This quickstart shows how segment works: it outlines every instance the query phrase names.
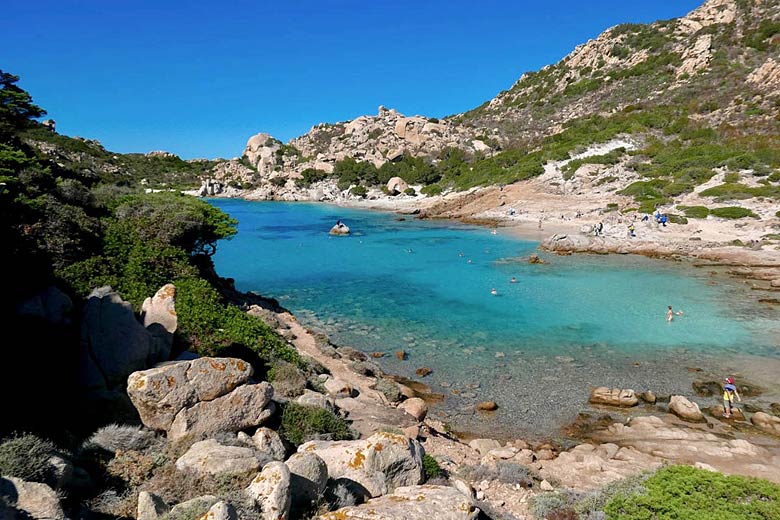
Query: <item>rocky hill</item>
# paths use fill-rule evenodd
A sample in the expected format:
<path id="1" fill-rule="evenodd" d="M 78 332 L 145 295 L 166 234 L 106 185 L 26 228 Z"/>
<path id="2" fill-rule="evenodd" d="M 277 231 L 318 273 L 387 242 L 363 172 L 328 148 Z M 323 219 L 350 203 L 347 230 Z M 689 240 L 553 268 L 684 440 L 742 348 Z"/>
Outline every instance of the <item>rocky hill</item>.
<path id="1" fill-rule="evenodd" d="M 571 121 L 596 114 L 606 117 L 631 107 L 645 109 L 652 106 L 669 105 L 685 110 L 691 117 L 713 128 L 724 128 L 741 133 L 777 134 L 779 113 L 780 62 L 776 56 L 780 38 L 780 6 L 775 2 L 756 0 L 709 0 L 685 17 L 648 24 L 623 24 L 610 28 L 596 38 L 577 47 L 559 63 L 525 74 L 511 87 L 480 107 L 454 118 L 458 122 L 486 129 L 499 129 L 501 137 L 528 145 L 542 137 L 558 133 Z"/>
<path id="2" fill-rule="evenodd" d="M 604 198 L 604 203 L 645 212 L 691 205 L 684 197 L 702 191 L 705 200 L 693 197 L 698 205 L 747 200 L 777 200 L 780 191 L 780 4 L 759 0 L 710 0 L 684 17 L 650 24 L 623 24 L 612 28 L 576 48 L 560 62 L 523 75 L 515 84 L 478 108 L 440 120 L 419 116 L 407 117 L 381 107 L 377 116 L 362 116 L 349 122 L 317 124 L 306 134 L 284 144 L 263 133 L 250 138 L 242 159 L 217 165 L 213 173 L 219 188 L 231 185 L 245 190 L 232 193 L 252 198 L 333 200 L 342 198 L 383 197 L 378 188 L 397 175 L 427 195 L 482 186 L 503 185 L 544 177 L 548 194 L 581 193 Z M 419 166 L 422 159 L 432 171 L 422 176 L 410 172 Z M 610 146 L 615 142 L 631 143 L 627 146 Z"/>

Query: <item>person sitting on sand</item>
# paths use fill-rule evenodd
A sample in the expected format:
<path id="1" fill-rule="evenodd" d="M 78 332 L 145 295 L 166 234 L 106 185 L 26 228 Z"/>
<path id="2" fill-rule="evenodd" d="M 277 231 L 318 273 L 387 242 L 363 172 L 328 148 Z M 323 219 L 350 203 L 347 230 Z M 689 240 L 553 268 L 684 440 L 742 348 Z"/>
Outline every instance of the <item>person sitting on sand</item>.
<path id="1" fill-rule="evenodd" d="M 733 401 L 735 396 L 741 403 L 741 398 L 734 383 L 736 383 L 732 377 L 727 377 L 725 381 L 723 397 L 724 417 L 728 418 L 732 415 L 733 411 Z"/>

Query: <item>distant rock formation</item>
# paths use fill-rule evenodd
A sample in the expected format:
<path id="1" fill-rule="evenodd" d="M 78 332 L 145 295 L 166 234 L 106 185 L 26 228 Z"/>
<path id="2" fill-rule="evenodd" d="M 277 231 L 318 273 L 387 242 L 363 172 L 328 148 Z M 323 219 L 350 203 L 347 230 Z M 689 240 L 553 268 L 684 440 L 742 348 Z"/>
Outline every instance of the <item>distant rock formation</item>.
<path id="1" fill-rule="evenodd" d="M 393 177 L 388 181 L 386 186 L 389 194 L 393 195 L 397 195 L 404 192 L 409 186 L 402 178 L 398 177 Z"/>
<path id="2" fill-rule="evenodd" d="M 146 157 L 173 158 L 179 158 L 177 155 L 166 151 L 159 150 L 157 151 L 151 151 L 146 154 Z"/>
<path id="3" fill-rule="evenodd" d="M 223 184 L 220 182 L 210 178 L 201 180 L 201 186 L 198 191 L 198 195 L 202 197 L 208 196 L 212 196 L 217 195 L 223 192 Z"/>

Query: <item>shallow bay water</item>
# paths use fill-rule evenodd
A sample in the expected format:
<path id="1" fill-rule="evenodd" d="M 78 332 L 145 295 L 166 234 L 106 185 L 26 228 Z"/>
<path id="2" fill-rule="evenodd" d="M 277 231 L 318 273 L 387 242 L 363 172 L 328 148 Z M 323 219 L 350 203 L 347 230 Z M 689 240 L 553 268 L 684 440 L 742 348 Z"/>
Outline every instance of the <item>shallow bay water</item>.
<path id="1" fill-rule="evenodd" d="M 618 387 L 692 396 L 691 381 L 705 375 L 748 370 L 749 366 L 780 362 L 778 311 L 756 305 L 746 284 L 685 263 L 650 259 L 633 255 L 553 255 L 538 251 L 538 243 L 486 228 L 441 221 L 422 221 L 394 214 L 307 203 L 257 202 L 213 198 L 210 202 L 239 220 L 238 235 L 220 243 L 214 258 L 218 274 L 235 279 L 237 289 L 275 298 L 309 328 L 327 333 L 334 343 L 388 354 L 379 361 L 385 371 L 423 381 L 447 398 L 431 411 L 459 430 L 494 436 L 551 436 L 583 409 L 592 386 Z M 500 410 L 490 414 L 474 413 L 474 405 L 481 400 L 496 400 Z M 339 218 L 353 230 L 349 236 L 333 237 L 327 233 Z M 665 316 L 668 304 L 685 313 L 668 323 Z M 431 367 L 431 376 L 416 377 L 415 368 Z M 409 360 L 399 361 L 392 353 L 405 349 Z M 539 254 L 545 264 L 528 263 L 530 254 Z"/>

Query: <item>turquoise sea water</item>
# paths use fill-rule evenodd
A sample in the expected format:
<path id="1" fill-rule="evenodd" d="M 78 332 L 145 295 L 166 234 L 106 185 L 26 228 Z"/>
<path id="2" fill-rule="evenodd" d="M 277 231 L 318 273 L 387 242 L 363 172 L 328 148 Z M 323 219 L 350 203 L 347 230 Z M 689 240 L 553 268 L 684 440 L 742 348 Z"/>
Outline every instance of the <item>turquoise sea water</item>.
<path id="1" fill-rule="evenodd" d="M 390 372 L 414 377 L 414 369 L 428 365 L 434 373 L 422 380 L 448 397 L 437 411 L 458 428 L 487 433 L 548 433 L 572 419 L 587 399 L 590 386 L 616 386 L 690 394 L 691 367 L 716 370 L 727 360 L 745 353 L 769 359 L 780 359 L 778 315 L 754 305 L 745 284 L 684 264 L 635 256 L 551 255 L 537 251 L 538 244 L 484 228 L 437 221 L 399 220 L 399 215 L 318 204 L 245 201 L 218 199 L 210 201 L 239 221 L 238 236 L 220 243 L 214 259 L 219 275 L 234 278 L 238 289 L 275 297 L 305 325 L 328 333 L 335 343 L 389 354 L 379 362 Z M 496 400 L 502 409 L 488 418 L 473 413 L 473 404 L 480 400 Z M 332 237 L 327 231 L 339 218 L 353 230 L 349 237 Z M 667 304 L 685 312 L 669 323 L 665 319 Z M 392 353 L 403 348 L 409 353 L 409 361 L 398 361 Z M 528 255 L 538 253 L 547 263 L 528 264 Z"/>

